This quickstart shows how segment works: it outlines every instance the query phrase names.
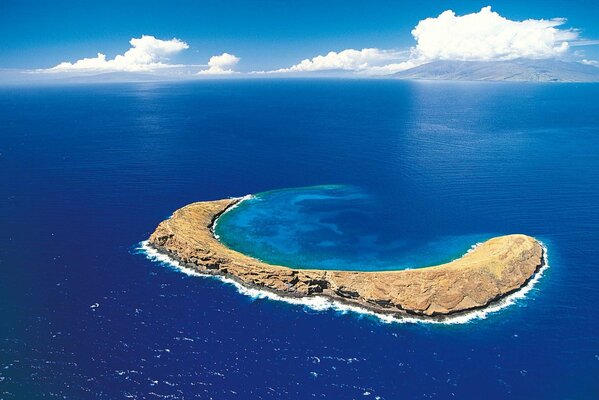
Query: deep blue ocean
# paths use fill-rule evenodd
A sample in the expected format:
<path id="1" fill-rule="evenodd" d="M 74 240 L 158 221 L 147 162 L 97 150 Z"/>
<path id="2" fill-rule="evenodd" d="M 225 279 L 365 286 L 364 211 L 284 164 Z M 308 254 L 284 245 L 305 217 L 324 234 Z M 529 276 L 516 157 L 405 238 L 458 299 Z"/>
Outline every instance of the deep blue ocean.
<path id="1" fill-rule="evenodd" d="M 62 398 L 67 399 L 312 399 L 599 399 L 599 84 L 434 83 L 379 80 L 235 80 L 190 83 L 150 83 L 0 88 L 0 399 Z M 375 317 L 331 309 L 322 311 L 299 305 L 247 296 L 218 279 L 193 276 L 149 259 L 137 249 L 159 222 L 187 203 L 265 192 L 273 208 L 241 206 L 219 228 L 226 243 L 271 261 L 309 268 L 317 266 L 384 269 L 412 267 L 454 259 L 478 241 L 497 234 L 524 233 L 540 238 L 547 246 L 550 266 L 526 297 L 499 311 L 463 324 L 386 323 Z M 321 196 L 331 190 L 342 193 L 332 204 Z M 309 201 L 292 202 L 309 193 Z"/>

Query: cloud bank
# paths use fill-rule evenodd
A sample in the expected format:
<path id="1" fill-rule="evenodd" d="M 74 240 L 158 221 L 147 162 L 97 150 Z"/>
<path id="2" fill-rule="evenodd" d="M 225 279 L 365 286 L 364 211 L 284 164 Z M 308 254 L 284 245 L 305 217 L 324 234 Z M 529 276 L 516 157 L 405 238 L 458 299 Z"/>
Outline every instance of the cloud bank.
<path id="1" fill-rule="evenodd" d="M 240 58 L 232 54 L 227 53 L 223 53 L 223 54 L 216 56 L 211 57 L 208 63 L 208 69 L 202 70 L 197 73 L 203 75 L 217 75 L 230 74 L 237 73 L 232 69 L 240 60 Z"/>
<path id="2" fill-rule="evenodd" d="M 419 22 L 416 27 L 412 30 L 412 34 L 417 43 L 414 49 L 416 58 L 427 60 L 456 60 L 469 61 L 492 60 L 510 60 L 520 58 L 538 59 L 558 57 L 564 54 L 569 48 L 568 41 L 578 39 L 578 32 L 571 29 L 557 29 L 567 21 L 561 17 L 549 20 L 540 20 L 530 19 L 523 21 L 513 21 L 503 17 L 494 11 L 489 6 L 483 8 L 478 12 L 458 17 L 452 10 L 445 11 L 435 18 L 428 18 Z"/>
<path id="3" fill-rule="evenodd" d="M 168 64 L 169 57 L 186 49 L 189 48 L 188 44 L 178 39 L 174 38 L 170 40 L 162 40 L 149 35 L 144 35 L 139 38 L 133 38 L 130 40 L 131 48 L 121 55 L 117 55 L 114 59 L 107 59 L 105 54 L 99 53 L 93 58 L 83 58 L 73 63 L 69 62 L 63 62 L 53 67 L 42 71 L 51 72 L 71 72 L 104 71 L 145 72 L 163 68 L 169 68 L 177 65 Z"/>
<path id="4" fill-rule="evenodd" d="M 580 40 L 578 29 L 562 28 L 566 21 L 562 18 L 516 21 L 505 18 L 487 6 L 474 13 L 459 16 L 451 10 L 447 10 L 436 16 L 419 21 L 411 32 L 415 44 L 407 50 L 369 48 L 334 51 L 303 60 L 292 66 L 269 71 L 252 71 L 256 74 L 308 74 L 320 71 L 337 71 L 360 75 L 387 75 L 413 68 L 423 64 L 439 60 L 474 61 L 500 61 L 504 60 L 561 58 L 569 54 L 582 59 L 582 52 L 569 52 L 570 47 L 597 44 L 598 40 Z M 63 62 L 49 69 L 36 70 L 35 72 L 65 72 L 69 73 L 118 71 L 127 72 L 151 72 L 176 67 L 186 67 L 186 71 L 177 70 L 180 76 L 215 75 L 226 75 L 238 73 L 235 69 L 241 58 L 229 53 L 212 56 L 206 65 L 181 65 L 169 63 L 169 58 L 189 48 L 188 44 L 179 39 L 162 40 L 150 35 L 130 39 L 131 47 L 126 52 L 111 59 L 99 52 L 96 57 L 80 59 L 74 62 Z M 597 65 L 591 60 L 583 60 L 585 64 Z M 204 67 L 200 72 L 191 68 Z"/>
<path id="5" fill-rule="evenodd" d="M 559 29 L 567 21 L 563 18 L 517 21 L 510 20 L 500 15 L 488 6 L 482 8 L 479 12 L 458 16 L 451 10 L 445 11 L 438 16 L 421 20 L 411 32 L 416 44 L 407 52 L 369 48 L 360 50 L 348 49 L 306 59 L 290 67 L 271 71 L 271 73 L 291 72 L 306 72 L 340 70 L 374 75 L 394 73 L 437 60 L 486 61 L 510 60 L 519 58 L 538 59 L 560 57 L 566 53 L 570 46 L 568 42 L 578 40 L 579 32 L 573 29 Z"/>
<path id="6" fill-rule="evenodd" d="M 367 70 L 375 66 L 398 57 L 398 51 L 381 50 L 376 48 L 366 48 L 361 50 L 349 49 L 338 52 L 332 51 L 325 55 L 320 55 L 310 59 L 304 59 L 299 63 L 290 67 L 277 70 L 271 72 L 308 72 L 328 70 L 361 71 Z"/>

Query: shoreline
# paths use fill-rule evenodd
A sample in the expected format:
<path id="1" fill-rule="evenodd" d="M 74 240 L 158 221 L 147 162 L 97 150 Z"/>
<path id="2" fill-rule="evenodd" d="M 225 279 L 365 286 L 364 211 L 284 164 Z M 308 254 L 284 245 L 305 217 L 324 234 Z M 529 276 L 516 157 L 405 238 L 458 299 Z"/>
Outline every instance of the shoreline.
<path id="1" fill-rule="evenodd" d="M 204 275 L 220 276 L 248 289 L 270 292 L 276 296 L 292 299 L 323 297 L 348 307 L 353 307 L 386 316 L 441 320 L 448 317 L 459 317 L 464 314 L 483 310 L 518 292 L 528 285 L 547 264 L 545 248 L 536 239 L 523 235 L 510 235 L 493 238 L 474 247 L 459 259 L 441 265 L 407 270 L 387 271 L 304 270 L 268 264 L 226 247 L 213 232 L 219 218 L 251 195 L 240 198 L 194 203 L 177 210 L 171 217 L 160 224 L 147 242 L 147 246 L 175 261 L 182 266 Z"/>
<path id="2" fill-rule="evenodd" d="M 220 212 L 215 214 L 210 223 L 208 227 L 212 235 L 215 239 L 220 241 L 219 239 L 219 235 L 217 235 L 215 230 L 218 223 L 219 218 L 226 213 L 239 206 L 243 201 L 251 199 L 255 196 L 253 195 L 248 195 L 241 197 L 231 198 L 231 203 Z"/>
<path id="3" fill-rule="evenodd" d="M 231 285 L 236 289 L 237 293 L 255 300 L 264 299 L 286 303 L 291 305 L 304 307 L 321 312 L 329 310 L 342 314 L 351 313 L 363 316 L 372 317 L 384 324 L 399 323 L 419 323 L 439 325 L 456 325 L 469 323 L 475 320 L 486 319 L 488 315 L 501 311 L 518 301 L 525 299 L 528 293 L 533 290 L 535 286 L 549 267 L 546 247 L 541 241 L 544 251 L 544 264 L 531 278 L 524 286 L 512 293 L 479 309 L 465 311 L 444 316 L 426 317 L 415 315 L 399 315 L 385 314 L 365 308 L 344 303 L 338 300 L 322 296 L 304 297 L 294 297 L 272 291 L 265 288 L 256 288 L 248 286 L 224 275 L 211 274 L 201 272 L 194 268 L 187 267 L 167 254 L 151 246 L 148 239 L 139 243 L 136 254 L 143 254 L 149 261 L 158 263 L 185 275 L 195 277 L 215 279 L 224 284 Z"/>

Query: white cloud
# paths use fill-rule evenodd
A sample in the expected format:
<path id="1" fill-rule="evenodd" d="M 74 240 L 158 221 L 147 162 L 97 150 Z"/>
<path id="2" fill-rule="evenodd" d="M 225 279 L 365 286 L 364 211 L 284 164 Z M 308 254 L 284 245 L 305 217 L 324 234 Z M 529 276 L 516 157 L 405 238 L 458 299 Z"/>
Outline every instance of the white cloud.
<path id="1" fill-rule="evenodd" d="M 375 48 L 366 48 L 361 50 L 348 49 L 338 52 L 332 51 L 325 55 L 320 55 L 310 59 L 304 59 L 299 63 L 290 67 L 277 70 L 270 72 L 307 72 L 333 70 L 354 71 L 364 71 L 398 57 L 398 53 L 394 51 L 382 50 Z"/>
<path id="2" fill-rule="evenodd" d="M 597 67 L 599 67 L 599 61 L 595 60 L 592 60 L 584 59 L 580 61 L 582 64 L 589 65 Z"/>
<path id="3" fill-rule="evenodd" d="M 198 74 L 205 75 L 216 75 L 237 73 L 232 69 L 240 60 L 240 58 L 232 54 L 227 53 L 223 53 L 223 54 L 216 56 L 211 57 L 208 63 L 209 68 L 198 72 Z"/>
<path id="4" fill-rule="evenodd" d="M 426 61 L 439 60 L 509 60 L 519 58 L 529 58 L 536 59 L 557 57 L 562 55 L 569 49 L 569 41 L 578 39 L 578 32 L 571 29 L 561 29 L 557 28 L 567 22 L 563 18 L 517 21 L 506 19 L 486 6 L 476 13 L 458 16 L 451 10 L 445 11 L 435 18 L 428 18 L 419 22 L 416 27 L 412 30 L 412 34 L 417 43 L 413 50 L 415 57 Z"/>
<path id="5" fill-rule="evenodd" d="M 167 63 L 168 57 L 188 48 L 187 43 L 175 38 L 168 40 L 161 40 L 149 35 L 144 35 L 139 38 L 133 38 L 130 40 L 131 48 L 121 55 L 117 55 L 114 59 L 106 59 L 106 55 L 99 53 L 93 58 L 83 58 L 73 63 L 69 62 L 63 62 L 53 67 L 42 71 L 51 72 L 75 72 L 98 71 L 119 71 L 134 72 L 151 71 L 156 69 L 173 67 L 177 65 Z"/>
<path id="6" fill-rule="evenodd" d="M 403 52 L 373 48 L 359 50 L 349 49 L 338 52 L 331 52 L 308 59 L 290 67 L 268 72 L 306 72 L 332 70 L 352 71 L 360 74 L 379 75 L 389 74 L 409 69 L 436 60 L 508 60 L 520 58 L 530 58 L 535 59 L 560 57 L 568 51 L 570 45 L 582 45 L 578 31 L 573 29 L 559 29 L 567 21 L 563 18 L 517 21 L 509 20 L 495 12 L 488 6 L 475 13 L 459 16 L 449 9 L 438 16 L 420 21 L 411 32 L 417 44 L 408 51 Z"/>

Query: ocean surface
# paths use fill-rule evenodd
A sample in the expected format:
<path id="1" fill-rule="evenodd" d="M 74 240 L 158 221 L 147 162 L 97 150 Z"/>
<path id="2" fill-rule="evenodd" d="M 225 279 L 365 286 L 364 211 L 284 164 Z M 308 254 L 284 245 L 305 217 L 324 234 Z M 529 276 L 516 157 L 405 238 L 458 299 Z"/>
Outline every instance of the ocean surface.
<path id="1" fill-rule="evenodd" d="M 208 82 L 2 87 L 0 95 L 0 399 L 60 398 L 65 399 L 309 399 L 599 399 L 599 84 L 434 83 L 375 80 L 237 80 Z M 304 268 L 387 269 L 413 268 L 457 258 L 477 242 L 498 234 L 525 233 L 537 237 L 547 246 L 549 266 L 526 293 L 492 312 L 439 324 L 384 319 L 325 303 L 290 304 L 215 278 L 203 277 L 154 258 L 140 247 L 159 222 L 186 203 L 259 193 L 222 218 L 216 228 L 224 243 L 265 260 Z"/>

